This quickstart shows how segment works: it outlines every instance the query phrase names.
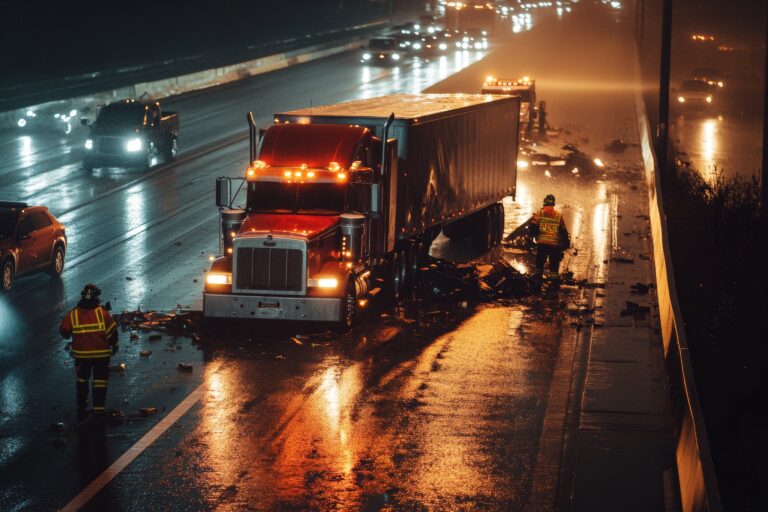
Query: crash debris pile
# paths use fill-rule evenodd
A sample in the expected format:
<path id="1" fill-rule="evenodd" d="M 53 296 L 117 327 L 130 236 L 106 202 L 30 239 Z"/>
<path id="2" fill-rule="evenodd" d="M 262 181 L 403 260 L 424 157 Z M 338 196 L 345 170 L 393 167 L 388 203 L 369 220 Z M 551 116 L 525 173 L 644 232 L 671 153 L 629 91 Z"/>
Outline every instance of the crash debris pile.
<path id="1" fill-rule="evenodd" d="M 450 301 L 467 300 L 475 302 L 487 302 L 503 298 L 524 297 L 534 293 L 536 289 L 533 277 L 519 272 L 504 259 L 500 259 L 492 264 L 455 264 L 442 259 L 432 258 L 429 265 L 421 269 L 420 276 L 422 284 L 420 291 L 423 298 L 441 301 Z"/>
<path id="2" fill-rule="evenodd" d="M 143 311 L 139 309 L 134 311 L 125 311 L 114 316 L 116 321 L 124 330 L 146 330 L 165 331 L 170 334 L 185 336 L 191 338 L 194 342 L 199 341 L 199 334 L 202 323 L 202 316 L 200 312 L 184 311 L 172 311 L 167 313 L 152 311 Z M 156 338 L 160 335 L 152 335 L 150 339 Z"/>

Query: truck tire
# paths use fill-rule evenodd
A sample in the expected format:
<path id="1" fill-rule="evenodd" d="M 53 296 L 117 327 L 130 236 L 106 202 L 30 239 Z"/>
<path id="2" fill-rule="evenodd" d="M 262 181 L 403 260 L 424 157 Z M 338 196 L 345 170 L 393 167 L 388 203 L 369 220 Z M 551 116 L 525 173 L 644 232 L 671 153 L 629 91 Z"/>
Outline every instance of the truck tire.
<path id="1" fill-rule="evenodd" d="M 345 294 L 342 298 L 340 313 L 340 317 L 338 323 L 339 330 L 345 331 L 353 327 L 358 319 L 357 304 L 357 298 L 354 280 L 350 279 L 347 283 L 345 290 Z"/>
<path id="2" fill-rule="evenodd" d="M 0 289 L 6 292 L 10 291 L 12 287 L 14 278 L 14 266 L 13 262 L 9 258 L 3 262 L 0 274 Z"/>
<path id="3" fill-rule="evenodd" d="M 472 241 L 475 248 L 483 252 L 487 251 L 492 247 L 493 241 L 493 217 L 492 213 L 493 207 L 488 207 L 476 214 L 476 222 L 474 231 L 472 235 Z"/>
<path id="4" fill-rule="evenodd" d="M 392 260 L 389 266 L 389 274 L 388 283 L 390 295 L 394 302 L 398 302 L 403 293 L 405 272 L 406 264 L 403 251 L 398 251 L 393 253 Z"/>
<path id="5" fill-rule="evenodd" d="M 64 257 L 65 255 L 63 247 L 57 244 L 52 253 L 51 263 L 48 269 L 48 274 L 53 277 L 59 278 L 63 272 L 64 268 Z"/>

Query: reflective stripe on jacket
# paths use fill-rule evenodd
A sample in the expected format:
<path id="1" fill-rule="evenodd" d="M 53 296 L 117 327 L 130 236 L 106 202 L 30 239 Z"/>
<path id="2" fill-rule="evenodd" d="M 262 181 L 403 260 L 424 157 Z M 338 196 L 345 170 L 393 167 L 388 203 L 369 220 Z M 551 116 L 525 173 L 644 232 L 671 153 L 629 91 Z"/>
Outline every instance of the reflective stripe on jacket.
<path id="1" fill-rule="evenodd" d="M 560 226 L 562 222 L 562 215 L 552 207 L 543 207 L 534 217 L 533 222 L 538 225 L 537 243 L 546 245 L 561 246 L 560 231 Z"/>
<path id="2" fill-rule="evenodd" d="M 78 307 L 70 311 L 61 322 L 60 331 L 64 337 L 72 336 L 72 343 L 71 350 L 73 357 L 81 359 L 92 359 L 109 358 L 112 354 L 110 339 L 114 336 L 117 326 L 110 314 L 101 307 L 97 307 L 93 309 L 87 309 Z"/>

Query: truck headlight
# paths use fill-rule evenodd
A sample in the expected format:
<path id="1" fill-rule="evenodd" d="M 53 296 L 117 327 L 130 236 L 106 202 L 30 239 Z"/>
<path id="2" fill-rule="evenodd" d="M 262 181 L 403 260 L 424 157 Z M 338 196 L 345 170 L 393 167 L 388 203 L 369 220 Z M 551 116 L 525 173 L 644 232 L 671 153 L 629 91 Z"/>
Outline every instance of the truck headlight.
<path id="1" fill-rule="evenodd" d="M 396 61 L 400 59 L 400 55 L 397 53 L 393 53 L 391 56 L 392 59 Z"/>
<path id="2" fill-rule="evenodd" d="M 206 283 L 212 285 L 232 285 L 232 274 L 229 272 L 209 272 L 206 278 Z"/>
<path id="3" fill-rule="evenodd" d="M 366 61 L 370 60 L 371 58 L 371 54 L 369 53 L 365 53 L 362 55 L 362 59 Z"/>
<path id="4" fill-rule="evenodd" d="M 312 278 L 308 279 L 308 283 L 307 283 L 309 287 L 328 288 L 336 288 L 338 285 L 338 278 L 325 277 L 327 278 Z"/>
<path id="5" fill-rule="evenodd" d="M 136 152 L 141 151 L 142 147 L 142 142 L 140 138 L 135 138 L 127 141 L 125 145 L 125 149 L 129 152 Z"/>
<path id="6" fill-rule="evenodd" d="M 85 149 L 90 150 L 93 148 L 93 140 L 91 139 L 87 139 L 85 142 Z"/>

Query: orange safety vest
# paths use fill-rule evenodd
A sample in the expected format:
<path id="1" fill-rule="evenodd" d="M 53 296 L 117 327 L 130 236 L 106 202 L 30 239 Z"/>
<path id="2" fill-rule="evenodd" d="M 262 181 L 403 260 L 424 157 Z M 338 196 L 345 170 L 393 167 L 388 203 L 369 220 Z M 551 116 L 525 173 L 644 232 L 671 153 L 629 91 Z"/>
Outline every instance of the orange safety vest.
<path id="1" fill-rule="evenodd" d="M 93 309 L 76 308 L 70 311 L 61 322 L 60 329 L 63 336 L 67 337 L 72 336 L 71 352 L 74 357 L 80 359 L 95 359 L 108 358 L 113 354 L 109 342 L 110 337 L 117 327 L 116 323 L 109 313 L 99 306 Z"/>
<path id="2" fill-rule="evenodd" d="M 545 207 L 538 212 L 534 219 L 534 223 L 538 223 L 539 231 L 536 239 L 539 244 L 561 246 L 560 231 L 560 225 L 562 221 L 562 215 L 551 207 Z"/>

